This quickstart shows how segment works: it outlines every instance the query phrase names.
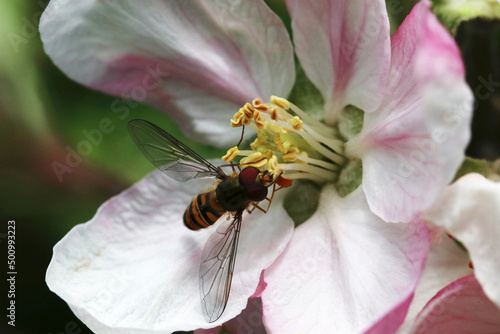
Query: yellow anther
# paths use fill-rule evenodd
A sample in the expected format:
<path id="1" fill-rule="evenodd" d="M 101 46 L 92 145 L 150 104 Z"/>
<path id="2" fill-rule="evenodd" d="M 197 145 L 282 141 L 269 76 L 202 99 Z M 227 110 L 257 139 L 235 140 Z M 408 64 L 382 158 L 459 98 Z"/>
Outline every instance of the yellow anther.
<path id="1" fill-rule="evenodd" d="M 309 157 L 308 153 L 304 151 L 302 151 L 301 153 L 300 151 L 300 156 L 307 157 L 305 158 Z M 297 162 L 299 163 L 308 164 L 308 163 L 299 159 L 298 160 Z"/>
<path id="2" fill-rule="evenodd" d="M 261 152 L 256 152 L 242 159 L 241 159 L 240 163 L 243 167 L 243 168 L 251 166 L 260 169 L 264 168 L 268 163 L 268 161 Z"/>
<path id="3" fill-rule="evenodd" d="M 254 121 L 258 128 L 260 128 L 264 127 L 265 123 L 265 122 L 262 118 L 259 110 L 255 110 L 253 116 Z"/>
<path id="4" fill-rule="evenodd" d="M 238 147 L 236 146 L 227 151 L 227 154 L 222 157 L 222 160 L 226 162 L 230 162 L 234 160 L 234 158 L 238 155 L 239 151 Z"/>
<path id="5" fill-rule="evenodd" d="M 247 118 L 252 119 L 254 114 L 255 109 L 248 103 L 246 103 L 243 108 L 239 109 L 243 111 L 246 117 Z"/>
<path id="6" fill-rule="evenodd" d="M 273 177 L 273 179 L 281 175 L 282 174 L 282 170 L 278 167 L 278 161 L 276 156 L 274 154 L 269 160 L 268 166 L 268 170 L 269 174 Z"/>
<path id="7" fill-rule="evenodd" d="M 265 131 L 259 130 L 257 133 L 257 137 L 254 141 L 254 142 L 250 144 L 250 147 L 253 149 L 251 150 L 257 151 L 258 148 L 263 144 L 265 144 L 268 138 L 267 133 L 266 135 Z"/>
<path id="8" fill-rule="evenodd" d="M 284 143 L 279 135 L 278 135 L 274 137 L 274 142 L 277 146 L 277 150 L 281 153 L 284 154 L 288 153 L 287 147 L 284 146 Z"/>
<path id="9" fill-rule="evenodd" d="M 288 110 L 290 107 L 290 103 L 286 99 L 272 95 L 270 99 L 272 103 L 281 108 L 285 110 Z"/>
<path id="10" fill-rule="evenodd" d="M 267 141 L 267 140 L 271 138 L 268 135 L 266 131 L 260 130 L 259 130 L 257 134 L 258 138 L 263 142 Z"/>
<path id="11" fill-rule="evenodd" d="M 231 120 L 231 126 L 234 127 L 239 127 L 243 125 L 243 121 L 245 117 L 245 115 L 242 111 L 241 109 L 237 112 L 236 112 Z"/>
<path id="12" fill-rule="evenodd" d="M 293 129 L 298 130 L 296 131 L 300 131 L 302 130 L 303 122 L 298 116 L 294 116 L 292 120 L 292 125 Z"/>
<path id="13" fill-rule="evenodd" d="M 258 110 L 261 111 L 265 112 L 266 111 L 270 108 L 264 104 L 262 104 L 262 102 L 260 98 L 257 98 L 252 101 L 252 103 L 253 107 Z"/>
<path id="14" fill-rule="evenodd" d="M 286 141 L 282 141 L 282 147 L 285 152 L 286 153 L 295 152 L 299 152 L 298 148 L 292 146 L 293 143 L 289 140 L 284 140 Z"/>
<path id="15" fill-rule="evenodd" d="M 289 154 L 284 154 L 282 158 L 284 160 L 282 161 L 288 162 L 292 162 L 296 161 L 298 154 L 296 153 L 287 153 Z"/>
<path id="16" fill-rule="evenodd" d="M 270 108 L 269 113 L 272 120 L 277 121 L 279 116 L 279 109 L 275 106 L 274 106 Z"/>
<path id="17" fill-rule="evenodd" d="M 273 138 L 274 143 L 279 146 L 280 144 L 281 146 L 282 142 L 280 135 L 275 135 Z"/>
<path id="18" fill-rule="evenodd" d="M 290 148 L 290 146 L 286 148 L 286 154 L 292 153 L 299 154 L 300 154 L 300 150 L 296 147 L 291 146 Z"/>
<path id="19" fill-rule="evenodd" d="M 257 151 L 258 147 L 263 143 L 258 139 L 260 138 L 256 138 L 250 145 L 251 149 L 255 151 L 256 149 Z"/>
<path id="20" fill-rule="evenodd" d="M 241 108 L 239 111 L 234 114 L 232 119 L 236 121 L 237 121 L 243 117 L 244 115 L 244 114 L 241 110 Z"/>
<path id="21" fill-rule="evenodd" d="M 263 156 L 267 159 L 271 159 L 274 155 L 273 151 L 272 151 L 268 149 L 267 149 L 263 151 L 262 152 Z"/>

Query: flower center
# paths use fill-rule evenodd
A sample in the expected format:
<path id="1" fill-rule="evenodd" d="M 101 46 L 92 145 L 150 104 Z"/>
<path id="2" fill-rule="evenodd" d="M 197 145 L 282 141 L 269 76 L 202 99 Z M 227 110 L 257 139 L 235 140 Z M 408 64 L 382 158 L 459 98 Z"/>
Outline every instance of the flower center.
<path id="1" fill-rule="evenodd" d="M 283 98 L 271 96 L 270 103 L 264 103 L 259 99 L 253 100 L 251 104 L 247 102 L 231 119 L 231 127 L 248 126 L 257 132 L 257 138 L 250 146 L 252 150 L 239 150 L 237 146 L 230 149 L 222 159 L 227 162 L 233 161 L 236 156 L 241 156 L 240 165 L 257 167 L 260 171 L 266 169 L 274 177 L 282 176 L 284 178 L 292 180 L 299 179 L 308 179 L 321 182 L 338 180 L 341 168 L 347 161 L 343 155 L 344 149 L 344 140 L 337 129 L 329 127 L 309 116 L 294 104 Z"/>

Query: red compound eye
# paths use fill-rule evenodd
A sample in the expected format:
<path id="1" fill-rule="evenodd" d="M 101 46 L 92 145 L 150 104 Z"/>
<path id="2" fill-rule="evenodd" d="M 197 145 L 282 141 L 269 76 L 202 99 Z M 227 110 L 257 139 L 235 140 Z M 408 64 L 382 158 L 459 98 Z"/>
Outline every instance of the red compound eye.
<path id="1" fill-rule="evenodd" d="M 249 185 L 255 182 L 257 177 L 258 176 L 260 172 L 257 168 L 253 167 L 247 167 L 240 172 L 239 177 L 239 181 L 241 185 Z"/>
<path id="2" fill-rule="evenodd" d="M 245 186 L 248 197 L 251 201 L 255 201 L 257 202 L 262 200 L 266 198 L 268 193 L 268 189 L 265 186 L 255 183 Z"/>

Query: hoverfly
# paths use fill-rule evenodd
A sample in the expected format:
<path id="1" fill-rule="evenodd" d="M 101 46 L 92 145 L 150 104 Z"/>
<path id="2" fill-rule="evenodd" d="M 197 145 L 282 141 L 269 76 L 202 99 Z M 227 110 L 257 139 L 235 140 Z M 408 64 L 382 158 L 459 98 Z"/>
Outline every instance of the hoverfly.
<path id="1" fill-rule="evenodd" d="M 129 131 L 134 141 L 142 152 L 157 168 L 168 176 L 176 180 L 181 181 L 214 177 L 219 181 L 214 190 L 197 195 L 188 206 L 184 214 L 183 219 L 185 226 L 192 230 L 198 230 L 213 225 L 227 212 L 234 214 L 233 220 L 228 220 L 220 225 L 208 240 L 203 250 L 199 274 L 201 299 L 203 312 L 206 320 L 211 323 L 220 318 L 226 307 L 230 291 L 243 213 L 251 205 L 265 213 L 269 209 L 276 187 L 276 181 L 279 177 L 274 180 L 267 172 L 261 172 L 255 167 L 238 168 L 240 172 L 236 173 L 232 163 L 233 175 L 228 175 L 222 170 L 222 166 L 216 167 L 162 129 L 145 120 L 136 119 L 129 122 Z M 266 198 L 270 203 L 267 210 L 261 208 L 256 204 Z M 271 198 L 267 198 L 269 186 L 273 186 Z"/>

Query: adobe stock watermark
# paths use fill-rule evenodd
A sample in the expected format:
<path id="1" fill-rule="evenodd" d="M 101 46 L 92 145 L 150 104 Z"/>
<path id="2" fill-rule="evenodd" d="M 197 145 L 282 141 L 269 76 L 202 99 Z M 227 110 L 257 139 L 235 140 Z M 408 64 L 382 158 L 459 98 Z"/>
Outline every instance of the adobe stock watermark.
<path id="1" fill-rule="evenodd" d="M 136 273 L 131 272 L 124 269 L 120 271 L 113 271 L 112 275 L 108 280 L 103 288 L 98 292 L 94 293 L 93 302 L 88 311 L 93 314 L 97 314 L 105 311 L 110 309 L 116 302 L 116 296 L 124 295 L 126 291 L 130 291 L 131 287 L 131 283 L 135 281 Z"/>
<path id="2" fill-rule="evenodd" d="M 60 0 L 57 2 L 52 2 L 46 9 L 46 5 L 50 2 L 47 0 L 37 0 L 36 4 L 40 9 L 30 16 L 29 17 L 25 16 L 20 19 L 20 26 L 19 30 L 15 31 L 11 31 L 6 34 L 6 36 L 12 48 L 16 54 L 20 51 L 23 45 L 27 45 L 29 41 L 38 36 L 38 29 L 40 21 L 42 14 L 47 18 L 55 12 L 62 6 L 64 6 L 71 0 Z"/>
<path id="3" fill-rule="evenodd" d="M 67 153 L 65 157 L 64 161 L 52 161 L 51 166 L 59 182 L 63 182 L 65 174 L 70 174 L 83 162 L 84 158 L 89 156 L 93 153 L 94 149 L 102 143 L 105 137 L 114 131 L 116 127 L 111 118 L 106 117 L 101 119 L 95 127 L 91 129 L 84 129 L 81 133 L 83 138 L 73 147 L 68 144 L 65 148 Z M 144 68 L 145 74 L 138 84 L 127 89 L 127 93 L 123 94 L 121 98 L 117 98 L 111 103 L 110 108 L 113 113 L 117 114 L 120 121 L 124 120 L 130 115 L 130 110 L 136 108 L 139 104 L 136 102 L 141 102 L 147 99 L 148 95 L 153 91 L 159 89 L 160 85 L 170 73 L 162 70 L 161 65 L 157 63 L 155 67 L 148 65 Z"/>
<path id="4" fill-rule="evenodd" d="M 12 48 L 16 54 L 19 52 L 23 45 L 29 44 L 29 41 L 38 36 L 38 26 L 44 9 L 48 1 L 41 0 L 37 0 L 36 4 L 41 8 L 29 17 L 22 17 L 20 20 L 20 26 L 19 30 L 15 31 L 11 31 L 6 34 L 6 36 Z"/>

